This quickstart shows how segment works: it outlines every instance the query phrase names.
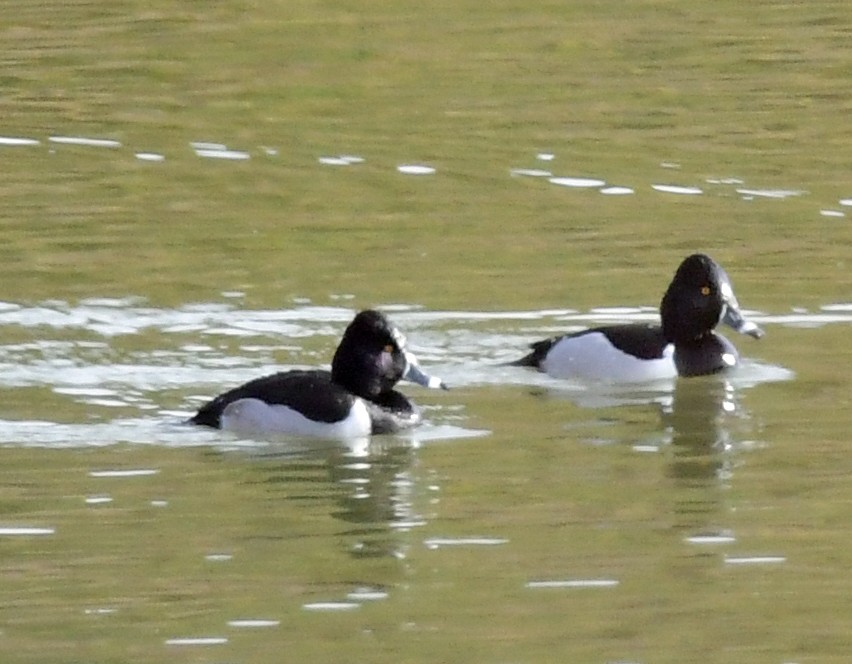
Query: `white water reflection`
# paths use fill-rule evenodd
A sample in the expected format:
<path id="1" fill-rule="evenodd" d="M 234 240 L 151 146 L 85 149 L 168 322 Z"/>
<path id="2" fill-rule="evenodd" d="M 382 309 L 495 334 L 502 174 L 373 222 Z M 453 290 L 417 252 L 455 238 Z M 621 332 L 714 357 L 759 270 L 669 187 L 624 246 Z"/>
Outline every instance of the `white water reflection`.
<path id="1" fill-rule="evenodd" d="M 349 166 L 365 162 L 364 158 L 353 155 L 340 155 L 338 156 L 324 156 L 319 158 L 318 160 L 320 164 L 336 166 Z"/>
<path id="2" fill-rule="evenodd" d="M 446 537 L 442 538 L 438 537 L 433 537 L 424 541 L 424 545 L 428 548 L 433 550 L 444 547 L 473 546 L 492 546 L 505 544 L 510 541 L 504 538 L 486 537 L 462 537 L 452 538 Z"/>
<path id="3" fill-rule="evenodd" d="M 15 537 L 20 536 L 26 537 L 51 535 L 55 534 L 55 529 L 51 527 L 50 528 L 42 527 L 8 526 L 0 526 L 0 537 L 4 537 L 11 536 Z"/>
<path id="4" fill-rule="evenodd" d="M 403 174 L 412 175 L 430 175 L 435 173 L 436 169 L 430 166 L 414 164 L 404 164 L 397 167 L 397 171 Z"/>
<path id="5" fill-rule="evenodd" d="M 205 158 L 238 161 L 251 159 L 250 153 L 243 151 L 229 149 L 227 145 L 219 143 L 207 142 L 191 142 L 191 146 L 197 156 Z"/>
<path id="6" fill-rule="evenodd" d="M 138 160 L 143 161 L 156 162 L 160 162 L 165 161 L 165 156 L 161 154 L 157 153 L 145 152 L 138 152 L 134 154 Z"/>
<path id="7" fill-rule="evenodd" d="M 547 178 L 554 184 L 568 187 L 598 188 L 602 194 L 609 196 L 631 195 L 636 193 L 633 188 L 624 186 L 605 186 L 606 179 L 582 177 L 554 177 L 551 171 L 538 168 L 509 168 L 510 177 L 521 176 L 542 177 Z M 797 188 L 763 188 L 759 186 L 745 186 L 745 181 L 738 177 L 719 177 L 704 179 L 710 185 L 733 185 L 741 200 L 773 199 L 780 200 L 805 195 L 807 191 Z M 189 144 L 196 156 L 209 160 L 238 162 L 250 160 L 252 156 L 249 151 L 232 149 L 227 144 L 216 141 L 193 141 Z M 83 146 L 116 149 L 124 146 L 118 140 L 79 136 L 55 135 L 46 137 L 46 141 L 57 149 L 62 146 Z M 660 193 L 687 195 L 699 195 L 705 193 L 700 187 L 663 183 L 650 183 L 651 188 Z M 347 166 L 364 162 L 365 158 L 357 155 L 341 154 L 320 156 L 317 161 L 320 165 Z M 431 175 L 437 171 L 434 167 L 422 164 L 406 163 L 396 167 L 397 172 L 414 176 Z M 7 136 L 0 136 L 0 147 L 39 146 L 42 142 L 38 138 Z M 155 151 L 133 150 L 132 154 L 138 161 L 161 162 L 166 159 L 162 152 Z M 825 217 L 841 218 L 845 216 L 842 211 L 824 207 L 817 212 Z M 551 162 L 556 158 L 553 153 L 539 152 L 533 156 L 538 162 Z M 259 146 L 260 151 L 267 156 L 278 156 L 280 149 L 270 146 Z M 661 162 L 661 168 L 680 170 L 682 166 L 675 162 Z M 852 206 L 852 198 L 837 198 L 837 204 L 841 206 Z"/>
<path id="8" fill-rule="evenodd" d="M 383 590 L 367 588 L 360 588 L 347 594 L 347 599 L 358 602 L 367 601 L 375 601 L 387 599 L 389 597 L 389 593 Z"/>
<path id="9" fill-rule="evenodd" d="M 551 177 L 548 181 L 552 184 L 572 188 L 597 188 L 602 187 L 606 184 L 604 180 L 594 178 L 578 177 Z"/>
<path id="10" fill-rule="evenodd" d="M 113 470 L 91 471 L 88 473 L 90 477 L 101 478 L 119 478 L 142 477 L 150 476 L 158 474 L 160 470 L 154 469 L 125 469 L 121 470 Z"/>
<path id="11" fill-rule="evenodd" d="M 0 145 L 5 146 L 32 146 L 39 145 L 40 141 L 34 139 L 18 137 L 8 137 L 0 136 Z"/>
<path id="12" fill-rule="evenodd" d="M 511 169 L 510 174 L 513 176 L 540 177 L 548 177 L 548 178 L 552 176 L 552 172 L 547 170 L 538 169 L 522 168 L 518 168 L 514 169 Z"/>
<path id="13" fill-rule="evenodd" d="M 228 643 L 228 639 L 224 637 L 177 637 L 168 639 L 165 642 L 166 645 L 177 646 L 207 646 L 222 645 Z"/>
<path id="14" fill-rule="evenodd" d="M 336 602 L 331 601 L 327 602 L 315 602 L 304 604 L 302 608 L 309 611 L 328 611 L 332 612 L 353 610 L 359 608 L 360 604 L 353 602 Z"/>
<path id="15" fill-rule="evenodd" d="M 246 310 L 231 302 L 191 304 L 176 308 L 149 307 L 142 298 L 92 298 L 75 305 L 54 300 L 33 305 L 0 303 L 0 348 L 0 386 L 8 390 L 43 389 L 84 409 L 88 416 L 79 421 L 54 421 L 52 409 L 16 420 L 7 413 L 0 423 L 0 444 L 71 447 L 109 445 L 118 442 L 180 446 L 217 445 L 232 449 L 263 447 L 267 441 L 237 438 L 182 424 L 198 405 L 223 389 L 275 370 L 328 366 L 341 333 L 356 311 L 350 307 L 301 304 L 280 310 Z M 584 313 L 570 309 L 495 312 L 429 311 L 408 304 L 385 307 L 406 335 L 421 363 L 455 389 L 479 386 L 526 386 L 566 397 L 581 406 L 597 408 L 619 405 L 650 403 L 665 407 L 672 402 L 672 384 L 631 389 L 597 388 L 555 379 L 541 373 L 505 364 L 523 355 L 530 341 L 612 322 L 644 322 L 658 320 L 655 307 L 598 308 Z M 488 430 L 468 428 L 465 404 L 450 391 L 438 396 L 407 384 L 402 389 L 424 408 L 425 425 L 396 437 L 412 445 L 487 435 Z M 852 323 L 852 303 L 830 303 L 815 311 L 796 309 L 776 315 L 750 311 L 745 315 L 762 326 L 813 327 Z M 748 358 L 751 346 L 742 345 L 743 365 L 727 378 L 734 391 L 794 377 L 788 369 Z M 652 450 L 660 440 L 635 441 Z"/>
<path id="16" fill-rule="evenodd" d="M 729 544 L 736 542 L 736 538 L 731 534 L 723 533 L 714 534 L 710 533 L 690 536 L 684 539 L 689 544 L 706 545 Z"/>
<path id="17" fill-rule="evenodd" d="M 600 193 L 604 195 L 616 196 L 623 195 L 631 195 L 635 193 L 634 189 L 629 187 L 621 186 L 609 186 L 601 189 Z"/>
<path id="18" fill-rule="evenodd" d="M 532 589 L 551 589 L 555 588 L 559 589 L 564 588 L 611 588 L 619 585 L 619 581 L 615 579 L 572 579 L 568 580 L 551 580 L 531 581 L 526 584 L 526 587 Z"/>
<path id="19" fill-rule="evenodd" d="M 119 141 L 108 139 L 103 139 L 83 137 L 73 136 L 50 136 L 47 140 L 51 143 L 68 145 L 72 145 L 96 147 L 117 148 L 122 145 Z"/>
<path id="20" fill-rule="evenodd" d="M 265 628 L 276 627 L 280 625 L 280 620 L 272 619 L 237 619 L 228 621 L 227 626 L 239 629 L 250 628 Z"/>
<path id="21" fill-rule="evenodd" d="M 762 555 L 758 556 L 726 556 L 724 560 L 725 564 L 730 565 L 755 565 L 778 564 L 786 562 L 786 557 L 778 555 Z"/>
<path id="22" fill-rule="evenodd" d="M 653 190 L 663 193 L 667 193 L 685 195 L 698 195 L 703 194 L 703 190 L 701 188 L 692 186 L 686 186 L 663 184 L 651 184 Z"/>
<path id="23" fill-rule="evenodd" d="M 792 197 L 800 196 L 805 192 L 798 190 L 776 189 L 765 189 L 739 188 L 735 191 L 746 198 L 759 198 L 784 199 Z"/>

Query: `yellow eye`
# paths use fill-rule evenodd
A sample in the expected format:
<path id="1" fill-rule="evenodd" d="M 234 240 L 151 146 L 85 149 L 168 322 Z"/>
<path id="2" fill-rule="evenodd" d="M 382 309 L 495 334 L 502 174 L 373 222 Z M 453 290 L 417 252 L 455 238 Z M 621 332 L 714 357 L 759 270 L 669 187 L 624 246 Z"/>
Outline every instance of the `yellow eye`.
<path id="1" fill-rule="evenodd" d="M 700 291 L 702 295 L 706 296 L 710 294 L 711 290 L 710 287 L 706 285 L 702 287 Z"/>
<path id="2" fill-rule="evenodd" d="M 393 353 L 394 349 L 394 346 L 391 344 L 387 344 L 384 348 L 384 352 L 391 353 Z"/>

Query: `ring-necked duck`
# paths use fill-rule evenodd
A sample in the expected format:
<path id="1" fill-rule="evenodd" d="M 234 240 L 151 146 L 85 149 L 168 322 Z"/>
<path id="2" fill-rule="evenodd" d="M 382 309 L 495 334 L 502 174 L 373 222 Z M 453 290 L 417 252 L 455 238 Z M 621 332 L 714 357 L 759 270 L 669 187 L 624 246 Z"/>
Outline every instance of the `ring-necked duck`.
<path id="1" fill-rule="evenodd" d="M 420 412 L 405 396 L 392 388 L 402 378 L 432 388 L 447 388 L 440 379 L 426 374 L 421 370 L 414 355 L 406 350 L 405 338 L 382 313 L 372 310 L 359 312 L 346 329 L 332 360 L 331 370 L 292 370 L 258 378 L 222 394 L 206 404 L 190 419 L 191 423 L 247 433 L 284 433 L 332 438 L 354 438 L 376 433 L 392 432 L 417 425 L 421 420 Z"/>
<path id="2" fill-rule="evenodd" d="M 511 364 L 536 367 L 554 377 L 622 383 L 629 382 L 644 382 L 684 376 L 695 376 L 715 373 L 737 365 L 738 355 L 734 345 L 713 331 L 718 323 L 724 323 L 741 333 L 760 339 L 764 332 L 755 324 L 745 319 L 741 313 L 728 276 L 718 264 L 706 255 L 694 254 L 683 260 L 661 301 L 660 312 L 662 325 L 630 324 L 600 327 L 540 341 L 531 345 L 532 353 Z"/>

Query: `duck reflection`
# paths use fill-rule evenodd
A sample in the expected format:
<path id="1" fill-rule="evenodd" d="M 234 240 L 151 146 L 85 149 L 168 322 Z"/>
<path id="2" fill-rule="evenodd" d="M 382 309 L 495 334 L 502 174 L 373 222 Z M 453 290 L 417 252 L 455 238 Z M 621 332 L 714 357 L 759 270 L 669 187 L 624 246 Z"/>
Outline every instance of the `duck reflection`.
<path id="1" fill-rule="evenodd" d="M 631 445 L 638 450 L 671 448 L 674 457 L 667 475 L 686 483 L 698 480 L 726 480 L 730 478 L 731 465 L 727 457 L 743 442 L 736 439 L 745 432 L 740 430 L 750 421 L 739 400 L 739 393 L 733 382 L 719 375 L 701 377 L 679 378 L 669 383 L 627 389 L 599 387 L 583 389 L 535 390 L 552 398 L 567 399 L 583 410 L 593 410 L 599 415 L 591 422 L 582 418 L 566 426 L 570 429 L 595 429 L 580 439 Z"/>
<path id="2" fill-rule="evenodd" d="M 592 423 L 594 432 L 585 433 L 590 422 L 578 421 L 582 439 L 629 445 L 639 452 L 655 451 L 664 454 L 663 474 L 674 484 L 668 490 L 675 529 L 691 532 L 711 533 L 728 532 L 719 524 L 727 519 L 724 489 L 732 478 L 737 452 L 746 445 L 752 425 L 750 418 L 740 402 L 741 395 L 735 383 L 723 376 L 712 375 L 703 377 L 679 378 L 666 385 L 621 391 L 560 392 L 583 409 L 593 408 L 598 415 Z"/>
<path id="3" fill-rule="evenodd" d="M 410 444 L 395 444 L 372 449 L 369 454 L 361 456 L 344 455 L 338 458 L 329 459 L 328 467 L 329 477 L 333 485 L 344 488 L 337 496 L 338 509 L 331 515 L 348 525 L 341 534 L 350 540 L 349 550 L 352 556 L 362 558 L 391 556 L 398 557 L 402 555 L 399 531 L 423 524 L 424 520 L 413 511 L 412 496 L 415 484 L 409 471 L 416 453 Z"/>
<path id="4" fill-rule="evenodd" d="M 344 525 L 335 536 L 343 538 L 345 550 L 354 558 L 402 557 L 407 540 L 399 534 L 426 521 L 414 512 L 413 501 L 415 481 L 410 472 L 416 456 L 417 442 L 390 437 L 386 440 L 360 439 L 343 443 L 333 442 L 323 445 L 314 440 L 304 445 L 289 441 L 268 449 L 259 458 L 264 481 L 273 493 L 281 495 L 283 500 L 303 502 L 331 502 L 334 507 L 327 514 Z"/>
<path id="5" fill-rule="evenodd" d="M 683 484 L 702 483 L 717 481 L 725 482 L 730 479 L 732 466 L 730 455 L 737 443 L 732 434 L 732 425 L 738 417 L 741 422 L 746 416 L 736 399 L 735 389 L 729 381 L 715 377 L 697 379 L 681 379 L 677 381 L 670 406 L 662 408 L 662 420 L 670 434 L 673 456 L 669 469 L 669 474 Z"/>

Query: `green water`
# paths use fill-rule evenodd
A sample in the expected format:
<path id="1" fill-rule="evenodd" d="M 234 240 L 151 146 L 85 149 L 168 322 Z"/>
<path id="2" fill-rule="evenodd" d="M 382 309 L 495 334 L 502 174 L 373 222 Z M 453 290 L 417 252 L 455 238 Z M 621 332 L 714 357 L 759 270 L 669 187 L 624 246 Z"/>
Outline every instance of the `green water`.
<path id="1" fill-rule="evenodd" d="M 489 3 L 218 2 L 4 3 L 0 9 L 4 62 L 0 83 L 0 137 L 32 139 L 23 146 L 0 140 L 0 224 L 3 230 L 0 308 L 0 528 L 44 528 L 46 534 L 0 534 L 0 658 L 5 662 L 293 661 L 460 662 L 846 662 L 852 647 L 850 400 L 849 353 L 852 140 L 849 135 L 852 11 L 845 3 L 507 2 Z M 425 409 L 422 431 L 355 450 L 237 439 L 176 424 L 205 398 L 274 367 L 327 364 L 348 317 L 367 306 L 388 306 L 425 364 L 455 387 L 446 393 L 406 389 Z M 498 365 L 543 336 L 608 320 L 596 307 L 618 305 L 631 320 L 653 309 L 682 256 L 706 250 L 730 272 L 741 303 L 768 332 L 762 341 L 732 337 L 747 362 L 740 379 L 686 381 L 671 394 L 596 394 Z M 560 185 L 516 170 L 533 169 L 632 189 L 626 196 Z M 235 153 L 200 156 L 191 143 L 220 143 Z M 400 173 L 405 163 L 433 167 L 429 176 Z M 346 166 L 319 162 L 343 154 L 363 158 Z M 666 193 L 653 185 L 699 188 L 701 194 Z M 115 140 L 112 146 L 68 143 L 61 138 Z"/>

